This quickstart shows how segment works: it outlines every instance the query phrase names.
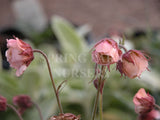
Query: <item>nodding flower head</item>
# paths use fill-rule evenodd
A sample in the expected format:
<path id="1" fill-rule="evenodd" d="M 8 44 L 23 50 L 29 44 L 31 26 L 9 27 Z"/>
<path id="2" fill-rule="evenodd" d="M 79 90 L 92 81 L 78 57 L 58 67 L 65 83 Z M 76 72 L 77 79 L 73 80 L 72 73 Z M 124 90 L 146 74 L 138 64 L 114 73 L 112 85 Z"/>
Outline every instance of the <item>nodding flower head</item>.
<path id="1" fill-rule="evenodd" d="M 7 107 L 7 101 L 5 97 L 1 96 L 0 97 L 0 111 L 5 111 Z"/>
<path id="2" fill-rule="evenodd" d="M 59 114 L 59 116 L 53 116 L 48 120 L 80 120 L 80 115 L 77 116 L 71 113 L 66 113 L 64 114 Z"/>
<path id="3" fill-rule="evenodd" d="M 17 38 L 13 39 L 11 39 L 7 40 L 7 44 L 8 50 L 6 52 L 7 61 L 9 62 L 11 67 L 15 68 L 17 71 L 16 70 L 16 75 L 19 76 L 23 74 L 23 73 L 29 65 L 34 58 L 32 49 L 30 45 Z"/>
<path id="4" fill-rule="evenodd" d="M 20 95 L 13 97 L 13 104 L 17 106 L 19 110 L 20 114 L 23 114 L 26 109 L 32 107 L 32 102 L 30 97 L 26 95 Z"/>
<path id="5" fill-rule="evenodd" d="M 148 93 L 147 94 L 143 88 L 141 88 L 135 95 L 133 99 L 134 105 L 135 103 L 135 112 L 139 114 L 144 114 L 149 112 L 153 110 L 155 103 L 155 101 L 153 97 Z"/>
<path id="6" fill-rule="evenodd" d="M 113 64 L 115 63 L 119 61 L 117 60 L 119 60 L 122 53 L 120 49 L 119 50 L 118 45 L 114 40 L 107 38 L 106 38 L 102 40 L 96 44 L 93 48 L 94 50 L 92 52 L 92 60 L 96 63 L 101 65 L 105 65 L 110 66 L 108 65 Z"/>
<path id="7" fill-rule="evenodd" d="M 146 71 L 144 70 L 148 69 L 148 61 L 144 54 L 141 52 L 137 50 L 129 50 L 129 51 L 124 54 L 123 53 L 122 60 L 118 61 L 117 66 L 117 68 L 121 74 L 122 75 L 124 75 L 130 78 L 132 78 L 139 77 L 143 71 Z"/>

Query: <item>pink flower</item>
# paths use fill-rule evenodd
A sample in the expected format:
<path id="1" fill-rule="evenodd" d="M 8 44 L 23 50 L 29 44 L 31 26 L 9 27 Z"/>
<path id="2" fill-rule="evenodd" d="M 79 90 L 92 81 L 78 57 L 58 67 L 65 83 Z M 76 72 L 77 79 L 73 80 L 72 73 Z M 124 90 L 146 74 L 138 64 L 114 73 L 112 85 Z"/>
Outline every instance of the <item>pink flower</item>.
<path id="1" fill-rule="evenodd" d="M 144 114 L 150 112 L 152 110 L 153 110 L 155 102 L 154 98 L 148 93 L 147 94 L 143 88 L 141 88 L 135 95 L 133 99 L 133 101 L 135 105 L 135 112 L 139 114 Z"/>
<path id="2" fill-rule="evenodd" d="M 32 102 L 30 97 L 26 95 L 20 95 L 13 97 L 13 104 L 17 106 L 19 109 L 19 113 L 22 114 L 23 114 L 26 109 L 31 107 L 32 106 Z"/>
<path id="3" fill-rule="evenodd" d="M 48 120 L 80 120 L 80 116 L 79 115 L 77 116 L 71 113 L 64 113 L 66 114 L 61 114 L 58 116 L 53 116 Z"/>
<path id="4" fill-rule="evenodd" d="M 158 110 L 154 110 L 154 108 L 151 112 L 144 114 L 139 115 L 139 120 L 159 120 L 160 118 L 160 112 Z"/>
<path id="5" fill-rule="evenodd" d="M 96 63 L 101 65 L 105 65 L 110 66 L 108 65 L 113 64 L 115 63 L 119 61 L 117 60 L 119 60 L 122 53 L 120 49 L 119 49 L 117 44 L 114 40 L 107 38 L 104 39 L 99 42 L 93 47 L 94 49 L 92 53 L 92 60 Z"/>
<path id="6" fill-rule="evenodd" d="M 136 50 L 129 50 L 129 51 L 124 54 L 123 53 L 122 60 L 120 60 L 117 64 L 117 68 L 123 76 L 124 73 L 124 75 L 130 77 L 128 78 L 132 78 L 139 77 L 140 76 L 142 72 L 146 70 L 148 66 L 148 61 L 144 55 L 140 51 Z"/>
<path id="7" fill-rule="evenodd" d="M 17 71 L 16 70 L 16 75 L 19 76 L 23 74 L 23 73 L 29 65 L 34 58 L 33 54 L 32 49 L 29 44 L 26 43 L 21 40 L 20 40 L 17 38 L 13 39 L 11 39 L 7 40 L 7 47 L 9 48 L 6 52 L 7 61 L 9 62 L 11 67 L 15 68 Z"/>
<path id="8" fill-rule="evenodd" d="M 0 111 L 5 111 L 7 107 L 7 102 L 6 98 L 5 98 L 2 96 L 0 96 Z"/>

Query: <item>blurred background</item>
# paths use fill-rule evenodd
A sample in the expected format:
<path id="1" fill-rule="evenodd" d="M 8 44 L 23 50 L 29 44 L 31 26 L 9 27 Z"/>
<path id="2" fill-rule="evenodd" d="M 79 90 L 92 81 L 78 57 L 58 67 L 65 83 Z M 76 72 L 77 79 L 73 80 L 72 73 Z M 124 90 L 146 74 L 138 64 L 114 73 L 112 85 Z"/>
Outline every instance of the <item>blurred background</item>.
<path id="1" fill-rule="evenodd" d="M 31 44 L 33 48 L 40 49 L 44 51 L 48 56 L 52 67 L 52 71 L 56 84 L 59 85 L 62 81 L 67 80 L 62 89 L 60 95 L 65 112 L 70 112 L 76 114 L 76 115 L 81 114 L 82 120 L 88 120 L 91 116 L 96 90 L 90 82 L 93 77 L 94 71 L 94 64 L 91 59 L 91 49 L 95 43 L 105 37 L 110 37 L 119 42 L 120 39 L 125 38 L 125 47 L 128 49 L 138 49 L 146 52 L 151 58 L 149 67 L 150 71 L 145 71 L 141 76 L 141 78 L 131 79 L 121 77 L 119 72 L 116 70 L 115 65 L 111 65 L 111 72 L 107 74 L 108 79 L 105 84 L 104 93 L 104 120 L 135 120 L 137 116 L 134 111 L 134 106 L 132 100 L 135 93 L 142 87 L 152 94 L 156 99 L 157 104 L 160 104 L 160 55 L 160 0 L 120 0 L 99 0 L 101 1 L 93 0 L 41 0 L 0 0 L 0 44 L 1 50 L 0 63 L 0 95 L 5 96 L 11 105 L 13 96 L 21 94 L 28 94 L 36 103 L 40 105 L 44 119 L 48 119 L 51 115 L 57 115 L 58 111 L 57 105 L 53 91 L 46 64 L 42 56 L 35 54 L 35 58 L 22 77 L 18 78 L 15 75 L 15 70 L 10 69 L 5 57 L 6 43 L 6 38 L 13 38 L 13 35 L 22 39 Z M 33 119 L 38 120 L 39 118 L 36 110 L 33 106 L 23 114 L 24 119 Z M 5 112 L 0 112 L 0 119 L 7 120 L 17 120 L 16 115 L 9 109 Z M 97 120 L 99 119 L 97 115 Z"/>

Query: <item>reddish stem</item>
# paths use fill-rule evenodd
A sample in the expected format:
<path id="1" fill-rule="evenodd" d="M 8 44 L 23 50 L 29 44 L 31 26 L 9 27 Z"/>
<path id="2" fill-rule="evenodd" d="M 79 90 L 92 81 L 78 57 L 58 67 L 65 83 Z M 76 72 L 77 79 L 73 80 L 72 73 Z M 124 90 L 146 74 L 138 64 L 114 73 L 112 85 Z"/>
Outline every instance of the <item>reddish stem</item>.
<path id="1" fill-rule="evenodd" d="M 100 88 L 101 84 L 105 71 L 105 66 L 102 66 L 101 68 L 101 72 L 99 80 L 97 93 L 96 98 L 94 105 L 92 117 L 92 120 L 96 119 L 95 118 L 97 109 L 99 97 L 100 92 Z"/>
<path id="2" fill-rule="evenodd" d="M 155 107 L 159 110 L 160 110 L 160 106 L 156 104 L 154 104 Z"/>
<path id="3" fill-rule="evenodd" d="M 120 49 L 121 47 L 126 53 L 127 51 L 127 50 L 123 45 L 119 45 Z"/>
<path id="4" fill-rule="evenodd" d="M 9 104 L 6 105 L 13 110 L 17 115 L 20 120 L 24 120 L 23 119 L 21 115 L 14 106 L 13 106 Z"/>
<path id="5" fill-rule="evenodd" d="M 43 120 L 43 118 L 40 108 L 38 104 L 32 101 L 32 102 L 35 106 L 38 111 L 40 118 L 40 120 Z"/>
<path id="6" fill-rule="evenodd" d="M 60 112 L 61 113 L 63 113 L 63 111 L 61 103 L 59 97 L 59 93 L 58 95 L 57 91 L 54 81 L 52 74 L 51 69 L 49 62 L 49 61 L 46 54 L 40 50 L 33 50 L 33 52 L 36 52 L 42 54 L 45 59 L 47 63 L 48 68 L 50 77 L 51 79 L 52 84 L 56 97 L 58 105 Z"/>

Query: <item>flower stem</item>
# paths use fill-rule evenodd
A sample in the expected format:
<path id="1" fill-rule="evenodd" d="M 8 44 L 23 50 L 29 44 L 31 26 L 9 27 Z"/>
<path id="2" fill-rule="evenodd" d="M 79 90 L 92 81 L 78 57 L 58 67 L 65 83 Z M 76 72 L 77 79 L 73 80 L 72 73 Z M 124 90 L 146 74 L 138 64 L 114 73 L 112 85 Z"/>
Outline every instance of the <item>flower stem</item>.
<path id="1" fill-rule="evenodd" d="M 40 120 L 43 120 L 43 118 L 40 108 L 38 104 L 32 101 L 32 102 L 35 106 L 38 111 L 40 118 Z"/>
<path id="2" fill-rule="evenodd" d="M 93 112 L 92 116 L 92 120 L 96 119 L 95 118 L 96 113 L 97 109 L 98 101 L 99 97 L 99 93 L 100 93 L 98 89 L 97 91 L 96 100 L 95 100 Z"/>
<path id="3" fill-rule="evenodd" d="M 126 53 L 127 51 L 127 50 L 123 45 L 119 45 L 120 49 L 121 47 Z"/>
<path id="4" fill-rule="evenodd" d="M 13 110 L 17 115 L 20 120 L 24 120 L 23 119 L 21 115 L 16 109 L 15 107 L 9 104 L 6 105 Z"/>
<path id="5" fill-rule="evenodd" d="M 50 65 L 49 62 L 49 61 L 46 54 L 40 50 L 33 50 L 33 52 L 37 52 L 41 54 L 42 54 L 45 59 L 47 63 L 48 68 L 50 77 L 51 79 L 52 84 L 56 97 L 58 105 L 60 112 L 61 113 L 63 113 L 62 105 L 61 104 L 58 93 L 57 92 L 57 91 L 53 78 Z"/>
<path id="6" fill-rule="evenodd" d="M 160 110 L 160 106 L 156 104 L 154 104 L 155 107 L 159 110 Z"/>
<path id="7" fill-rule="evenodd" d="M 100 95 L 99 108 L 100 112 L 99 110 L 100 117 L 100 120 L 103 120 L 103 91 L 101 95 L 100 93 Z"/>
<path id="8" fill-rule="evenodd" d="M 99 80 L 97 93 L 96 98 L 94 105 L 92 117 L 92 120 L 96 119 L 95 118 L 96 113 L 98 104 L 99 96 L 100 92 L 100 88 L 103 75 L 105 70 L 105 66 L 102 66 L 101 69 L 100 79 Z"/>

